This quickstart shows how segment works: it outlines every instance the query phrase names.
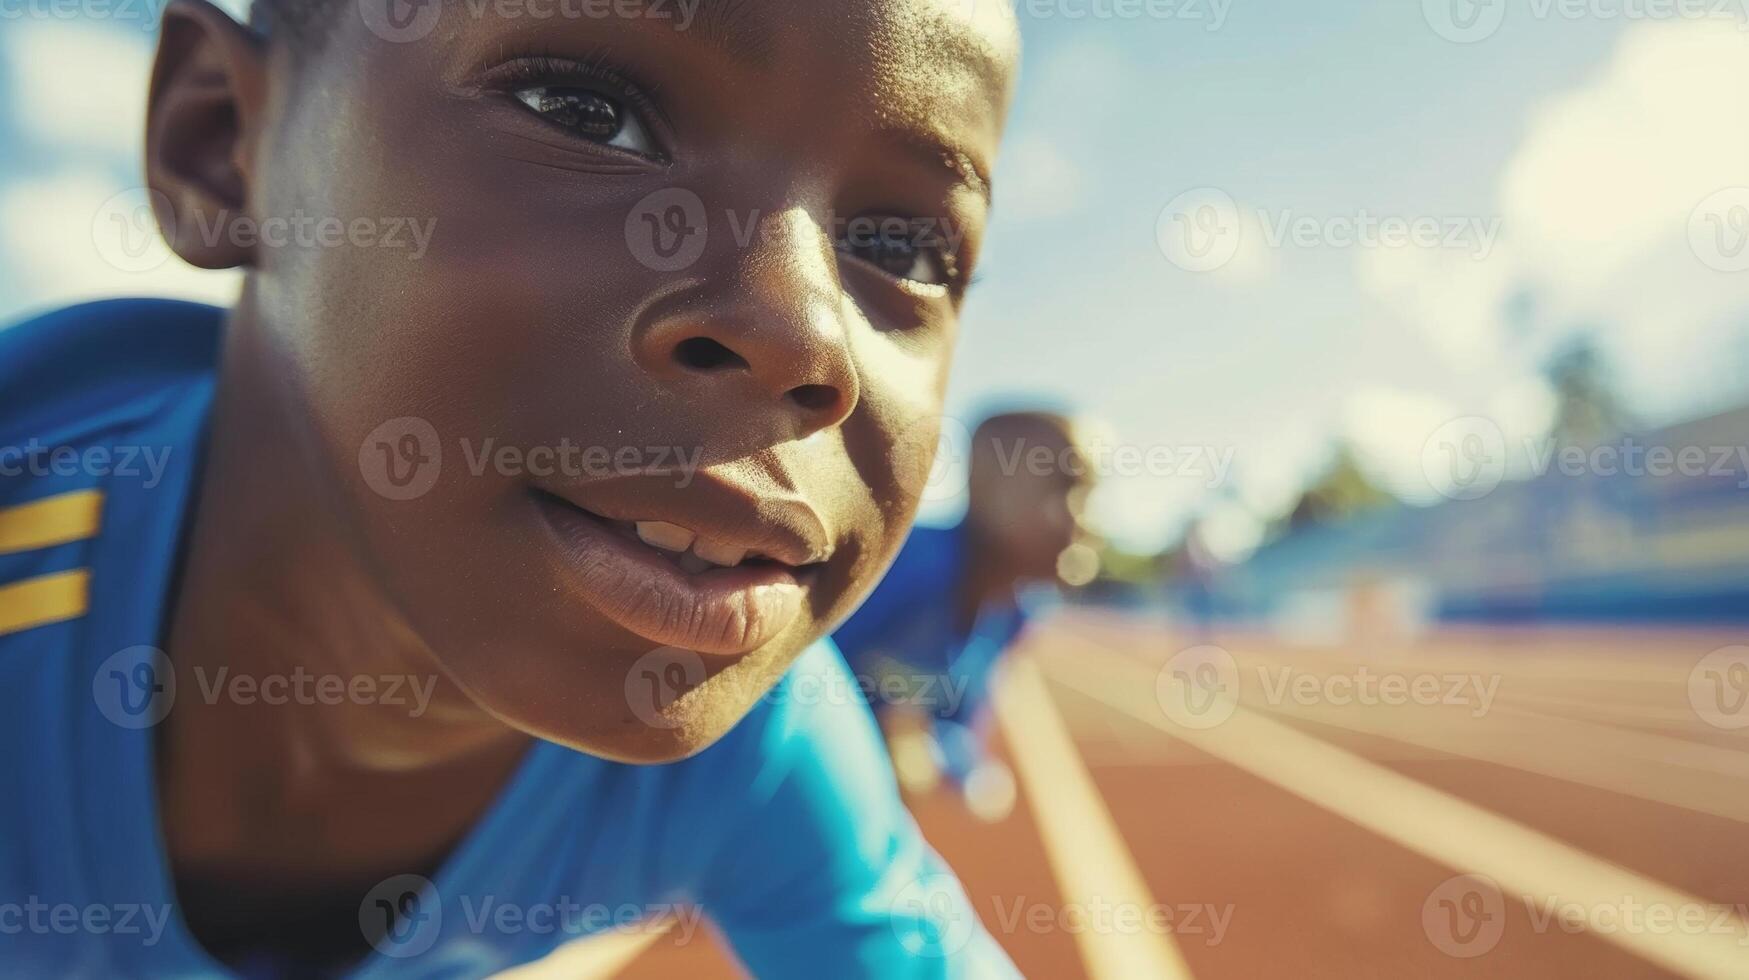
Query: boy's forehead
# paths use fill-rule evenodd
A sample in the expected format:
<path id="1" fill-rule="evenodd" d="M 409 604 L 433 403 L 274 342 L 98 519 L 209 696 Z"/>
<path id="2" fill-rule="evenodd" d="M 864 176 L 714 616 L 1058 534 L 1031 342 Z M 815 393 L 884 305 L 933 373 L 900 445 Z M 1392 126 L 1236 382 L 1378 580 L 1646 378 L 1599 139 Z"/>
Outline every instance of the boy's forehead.
<path id="1" fill-rule="evenodd" d="M 807 0 L 671 0 L 693 5 L 692 28 L 702 40 L 720 45 L 737 58 L 771 61 L 786 37 L 803 37 L 813 45 L 842 46 L 837 55 L 854 57 L 860 52 L 890 68 L 906 70 L 924 76 L 940 70 L 970 71 L 998 89 L 1006 85 L 1018 54 L 1019 34 L 1010 0 Z M 633 0 L 647 4 L 655 0 Z"/>
<path id="2" fill-rule="evenodd" d="M 935 133 L 937 144 L 956 145 L 951 135 L 986 137 L 993 144 L 1007 106 L 1019 52 L 1019 34 L 1008 0 L 901 0 L 867 5 L 882 21 L 871 37 L 877 99 L 887 120 L 917 131 Z M 985 161 L 958 160 L 972 165 L 986 177 Z"/>
<path id="3" fill-rule="evenodd" d="M 675 36 L 717 49 L 728 58 L 752 68 L 788 73 L 800 66 L 823 66 L 830 70 L 810 74 L 807 84 L 817 85 L 828 75 L 848 89 L 868 93 L 880 127 L 926 134 L 978 135 L 979 124 L 998 125 L 1006 106 L 1018 56 L 1019 33 L 1009 0 L 684 0 L 695 4 L 692 27 Z M 936 139 L 938 145 L 955 146 L 956 140 Z"/>
<path id="4" fill-rule="evenodd" d="M 735 77 L 784 81 L 783 89 L 804 92 L 818 107 L 830 103 L 860 116 L 868 128 L 921 137 L 919 149 L 949 148 L 949 166 L 966 166 L 974 175 L 988 176 L 982 153 L 993 149 L 1008 102 L 1019 51 L 1019 30 L 1008 0 L 447 0 L 425 0 L 444 7 L 431 39 L 454 51 L 494 52 L 522 46 L 597 58 L 627 47 L 647 53 L 651 61 L 685 66 L 688 73 L 730 84 Z M 348 6 L 400 0 L 340 0 Z M 360 39 L 370 45 L 374 31 L 365 30 Z"/>

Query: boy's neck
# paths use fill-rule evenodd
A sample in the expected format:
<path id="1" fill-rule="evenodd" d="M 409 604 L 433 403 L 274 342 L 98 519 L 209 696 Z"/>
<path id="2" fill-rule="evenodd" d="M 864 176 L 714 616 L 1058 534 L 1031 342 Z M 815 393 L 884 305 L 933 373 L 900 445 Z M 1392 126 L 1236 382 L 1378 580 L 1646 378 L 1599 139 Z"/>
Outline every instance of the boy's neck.
<path id="1" fill-rule="evenodd" d="M 343 890 L 359 878 L 433 867 L 485 810 L 530 744 L 529 738 L 491 718 L 449 679 L 367 570 L 328 497 L 313 435 L 266 331 L 249 319 L 247 293 L 229 323 L 199 488 L 167 624 L 165 646 L 177 673 L 178 702 L 158 731 L 160 809 L 170 856 L 179 878 L 325 882 Z M 334 697 L 334 681 L 350 692 L 370 677 L 370 695 Z M 266 703 L 270 678 L 279 704 Z"/>

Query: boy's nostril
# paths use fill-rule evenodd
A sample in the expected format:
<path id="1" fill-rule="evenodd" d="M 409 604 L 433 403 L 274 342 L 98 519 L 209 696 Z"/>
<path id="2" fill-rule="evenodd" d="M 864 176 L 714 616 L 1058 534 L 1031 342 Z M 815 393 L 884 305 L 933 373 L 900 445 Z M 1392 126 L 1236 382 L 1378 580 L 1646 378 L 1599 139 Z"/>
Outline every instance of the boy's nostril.
<path id="1" fill-rule="evenodd" d="M 680 342 L 675 348 L 673 357 L 680 365 L 693 370 L 712 370 L 728 367 L 747 368 L 748 364 L 741 356 L 717 341 L 704 337 L 693 337 Z"/>
<path id="2" fill-rule="evenodd" d="M 822 411 L 830 408 L 837 402 L 838 396 L 837 389 L 829 385 L 817 384 L 809 384 L 796 387 L 788 393 L 789 397 L 800 406 L 811 411 Z"/>

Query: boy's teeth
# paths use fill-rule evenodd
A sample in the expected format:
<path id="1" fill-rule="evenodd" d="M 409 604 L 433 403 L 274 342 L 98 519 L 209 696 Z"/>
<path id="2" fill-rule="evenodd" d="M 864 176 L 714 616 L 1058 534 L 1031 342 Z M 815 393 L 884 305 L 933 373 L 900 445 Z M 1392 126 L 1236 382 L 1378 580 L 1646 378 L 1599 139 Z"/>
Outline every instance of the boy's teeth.
<path id="1" fill-rule="evenodd" d="M 685 552 L 694 542 L 696 535 L 688 529 L 674 524 L 658 521 L 638 521 L 635 526 L 638 537 L 647 544 L 662 550 L 673 552 Z"/>
<path id="2" fill-rule="evenodd" d="M 701 537 L 693 542 L 692 553 L 705 561 L 717 566 L 730 567 L 738 565 L 746 556 L 747 549 L 717 543 Z"/>
<path id="3" fill-rule="evenodd" d="M 662 521 L 635 521 L 634 526 L 636 535 L 645 543 L 657 549 L 676 554 L 681 568 L 689 573 L 695 573 L 718 567 L 732 567 L 741 563 L 749 553 L 747 549 L 709 540 L 682 526 Z"/>

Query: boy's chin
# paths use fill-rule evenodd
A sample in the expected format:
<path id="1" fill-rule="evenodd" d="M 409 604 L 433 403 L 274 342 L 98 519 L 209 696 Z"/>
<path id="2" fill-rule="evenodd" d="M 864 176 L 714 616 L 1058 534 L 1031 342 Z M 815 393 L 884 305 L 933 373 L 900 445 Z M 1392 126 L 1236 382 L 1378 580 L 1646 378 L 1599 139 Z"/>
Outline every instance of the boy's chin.
<path id="1" fill-rule="evenodd" d="M 549 728 L 529 733 L 580 752 L 619 763 L 639 765 L 655 765 L 681 761 L 707 749 L 729 732 L 745 713 L 725 706 L 720 710 L 709 712 L 707 717 L 681 720 L 672 728 L 643 725 L 623 725 L 607 729 Z"/>
<path id="2" fill-rule="evenodd" d="M 628 764 L 659 764 L 682 760 L 709 748 L 764 701 L 798 651 L 763 649 L 742 658 L 719 660 L 672 648 L 659 648 L 621 663 L 618 657 L 607 657 L 549 676 L 547 683 L 506 683 L 501 672 L 464 686 L 475 703 L 502 722 L 525 733 L 594 756 Z"/>
<path id="3" fill-rule="evenodd" d="M 577 743 L 560 742 L 575 751 L 617 763 L 632 765 L 660 765 L 682 761 L 707 749 L 728 732 L 727 728 L 719 732 L 696 731 L 676 732 L 644 732 L 594 736 Z"/>

